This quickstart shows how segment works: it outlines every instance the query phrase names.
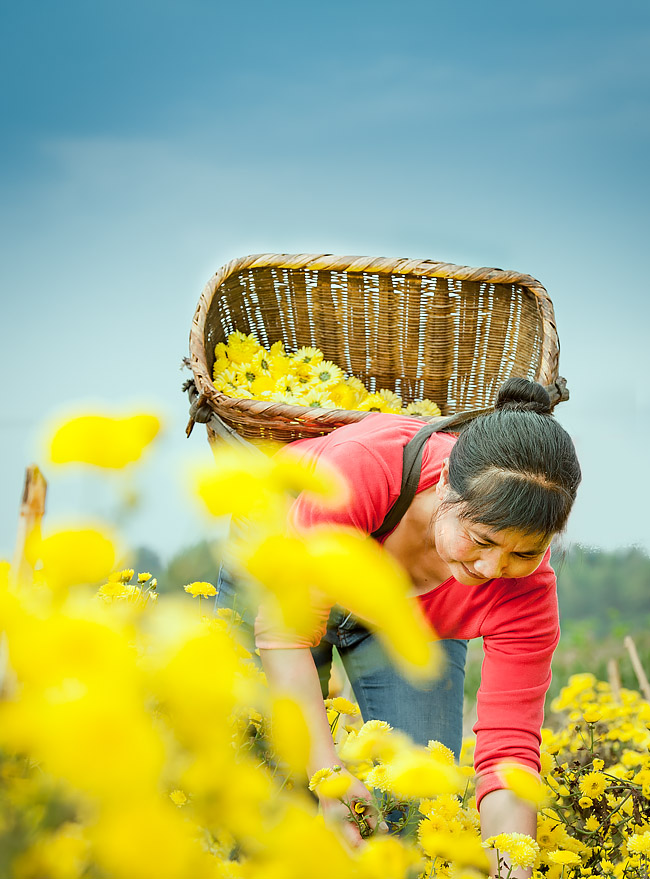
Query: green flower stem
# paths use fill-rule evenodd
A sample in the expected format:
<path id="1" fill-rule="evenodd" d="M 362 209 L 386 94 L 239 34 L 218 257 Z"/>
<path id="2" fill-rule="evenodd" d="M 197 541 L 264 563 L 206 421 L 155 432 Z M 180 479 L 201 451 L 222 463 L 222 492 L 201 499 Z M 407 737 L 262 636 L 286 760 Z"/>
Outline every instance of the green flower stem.
<path id="1" fill-rule="evenodd" d="M 336 716 L 330 725 L 330 731 L 333 736 L 335 733 L 341 713 L 339 711 L 336 715 Z"/>

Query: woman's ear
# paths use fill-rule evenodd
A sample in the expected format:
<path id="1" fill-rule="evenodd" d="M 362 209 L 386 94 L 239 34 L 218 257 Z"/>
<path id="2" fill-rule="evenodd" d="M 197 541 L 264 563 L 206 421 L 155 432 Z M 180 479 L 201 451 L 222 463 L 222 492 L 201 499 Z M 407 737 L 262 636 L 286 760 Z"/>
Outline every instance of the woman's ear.
<path id="1" fill-rule="evenodd" d="M 439 481 L 436 486 L 436 493 L 441 499 L 445 496 L 449 487 L 449 458 L 446 458 L 442 463 Z"/>

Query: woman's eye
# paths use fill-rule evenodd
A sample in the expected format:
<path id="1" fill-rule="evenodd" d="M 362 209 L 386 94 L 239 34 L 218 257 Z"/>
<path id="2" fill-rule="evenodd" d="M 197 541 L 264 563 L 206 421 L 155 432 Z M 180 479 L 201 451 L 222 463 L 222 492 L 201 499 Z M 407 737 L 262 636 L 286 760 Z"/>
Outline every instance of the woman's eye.
<path id="1" fill-rule="evenodd" d="M 475 538 L 471 538 L 473 543 L 477 546 L 481 547 L 486 548 L 490 546 L 490 544 L 485 542 L 482 542 Z"/>

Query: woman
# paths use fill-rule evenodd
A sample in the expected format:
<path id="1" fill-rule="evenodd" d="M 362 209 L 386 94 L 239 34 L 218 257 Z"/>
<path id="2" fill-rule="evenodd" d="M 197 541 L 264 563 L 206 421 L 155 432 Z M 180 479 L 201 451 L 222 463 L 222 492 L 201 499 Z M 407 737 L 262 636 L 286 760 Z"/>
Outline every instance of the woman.
<path id="1" fill-rule="evenodd" d="M 549 564 L 551 538 L 565 527 L 581 476 L 573 442 L 552 416 L 549 396 L 542 386 L 524 379 L 510 379 L 501 387 L 493 413 L 478 417 L 460 430 L 460 434 L 433 433 L 425 444 L 415 496 L 396 526 L 382 535 L 380 526 L 401 492 L 403 448 L 422 426 L 412 418 L 377 414 L 323 437 L 291 443 L 290 452 L 334 465 L 350 485 L 350 498 L 344 509 L 325 510 L 302 495 L 291 510 L 294 524 L 301 529 L 325 522 L 350 526 L 376 538 L 406 568 L 423 610 L 440 637 L 448 659 L 446 676 L 424 691 L 411 685 L 384 659 L 376 639 L 343 609 L 323 609 L 320 634 L 309 640 L 287 640 L 262 618 L 257 620 L 255 637 L 270 685 L 293 693 L 311 722 L 312 750 L 308 772 L 338 764 L 321 694 L 334 644 L 341 655 L 365 719 L 384 719 L 422 744 L 437 738 L 458 754 L 461 745 L 464 666 L 467 638 L 484 637 L 485 658 L 477 700 L 476 747 L 477 798 L 484 837 L 505 831 L 536 835 L 536 813 L 506 791 L 495 767 L 506 759 L 537 773 L 544 697 L 550 682 L 550 662 L 559 637 L 555 576 Z M 345 805 L 322 798 L 324 814 L 345 816 Z M 368 790 L 355 778 L 347 798 L 368 798 Z M 353 844 L 359 841 L 355 827 L 343 823 L 343 832 Z"/>

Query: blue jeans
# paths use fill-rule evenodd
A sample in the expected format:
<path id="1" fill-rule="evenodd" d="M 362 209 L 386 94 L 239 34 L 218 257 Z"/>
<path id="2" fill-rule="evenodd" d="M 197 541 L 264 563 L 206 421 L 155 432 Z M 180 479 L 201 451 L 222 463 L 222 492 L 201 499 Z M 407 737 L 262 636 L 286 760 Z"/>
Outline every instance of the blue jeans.
<path id="1" fill-rule="evenodd" d="M 318 646 L 311 650 L 319 675 L 323 696 L 327 695 L 334 646 L 339 654 L 351 684 L 364 721 L 374 719 L 387 721 L 392 727 L 409 735 L 415 743 L 425 745 L 431 740 L 438 740 L 452 750 L 458 760 L 462 742 L 464 681 L 467 640 L 451 639 L 438 641 L 446 660 L 440 677 L 422 684 L 414 684 L 401 675 L 376 637 L 346 610 L 337 606 L 330 613 L 326 633 Z M 252 646 L 254 613 L 238 606 L 238 591 L 223 567 L 220 572 L 215 607 L 235 607 L 243 616 L 242 635 Z"/>

